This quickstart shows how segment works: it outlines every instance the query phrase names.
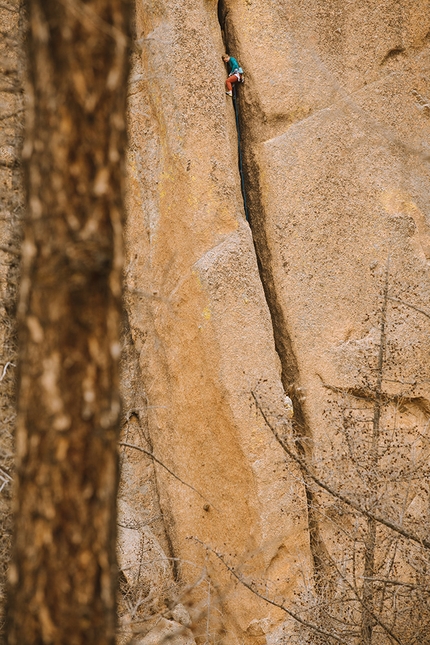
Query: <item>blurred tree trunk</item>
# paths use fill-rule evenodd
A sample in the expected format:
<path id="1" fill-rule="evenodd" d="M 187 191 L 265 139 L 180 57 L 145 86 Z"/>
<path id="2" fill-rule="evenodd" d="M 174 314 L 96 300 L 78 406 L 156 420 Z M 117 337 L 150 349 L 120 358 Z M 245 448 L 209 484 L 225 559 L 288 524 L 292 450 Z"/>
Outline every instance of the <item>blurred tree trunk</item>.
<path id="1" fill-rule="evenodd" d="M 13 558 L 9 576 L 9 596 L 7 614 L 7 634 L 9 645 L 113 643 L 115 637 L 117 438 L 120 409 L 118 390 L 119 328 L 121 302 L 123 157 L 126 137 L 125 116 L 127 85 L 130 0 L 28 0 L 28 95 L 30 101 L 24 157 L 27 194 L 27 211 L 22 258 L 22 278 L 18 313 L 20 361 L 17 435 L 17 474 Z"/>

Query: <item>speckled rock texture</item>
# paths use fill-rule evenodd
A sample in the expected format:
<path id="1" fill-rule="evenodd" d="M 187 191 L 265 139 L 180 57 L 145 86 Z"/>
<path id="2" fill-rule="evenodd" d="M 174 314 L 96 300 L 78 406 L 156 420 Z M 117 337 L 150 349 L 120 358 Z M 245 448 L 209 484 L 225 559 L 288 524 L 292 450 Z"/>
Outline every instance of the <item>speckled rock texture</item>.
<path id="1" fill-rule="evenodd" d="M 274 425 L 302 440 L 313 464 L 349 490 L 360 490 L 357 453 L 367 449 L 359 418 L 352 419 L 353 448 L 345 438 L 345 421 L 359 407 L 363 416 L 372 417 L 378 369 L 383 376 L 385 429 L 414 443 L 426 432 L 430 407 L 429 340 L 429 264 L 430 4 L 429 0 L 304 1 L 223 0 L 144 0 L 136 5 L 136 47 L 130 89 L 130 131 L 128 209 L 126 233 L 126 306 L 146 411 L 146 433 L 141 443 L 177 476 L 156 463 L 151 468 L 155 474 L 157 503 L 164 518 L 164 552 L 173 564 L 170 573 L 173 585 L 196 585 L 187 597 L 196 635 L 203 640 L 222 628 L 226 642 L 279 642 L 285 616 L 238 583 L 205 545 L 218 552 L 263 594 L 292 602 L 314 586 L 313 576 L 324 554 L 340 559 L 344 545 L 330 518 L 336 514 L 336 503 L 318 500 L 318 492 L 308 490 L 297 464 L 287 459 L 261 413 L 265 411 Z M 251 227 L 245 219 L 238 167 L 235 117 L 231 99 L 224 94 L 225 70 L 220 56 L 226 48 L 239 59 L 247 77 L 238 99 L 245 180 Z M 410 516 L 418 522 L 427 498 L 414 484 Z M 285 395 L 289 393 L 295 405 L 295 426 L 289 423 Z M 427 452 L 423 441 L 417 449 L 418 461 Z M 403 455 L 410 445 L 401 438 Z M 353 465 L 345 466 L 349 449 Z"/>
<path id="2" fill-rule="evenodd" d="M 137 42 L 142 50 L 136 56 L 130 91 L 130 136 L 126 282 L 128 315 L 148 401 L 148 425 L 154 454 L 195 490 L 182 484 L 156 464 L 160 502 L 175 557 L 175 575 L 191 583 L 200 577 L 207 566 L 220 595 L 212 601 L 223 605 L 223 623 L 244 633 L 253 620 L 270 617 L 275 612 L 238 584 L 230 584 L 228 571 L 219 563 L 206 564 L 206 550 L 198 540 L 225 555 L 231 564 L 239 560 L 250 576 L 270 580 L 280 593 L 291 593 L 298 584 L 299 567 L 308 557 L 305 496 L 293 465 L 289 474 L 280 447 L 258 412 L 251 392 L 262 393 L 277 414 L 289 417 L 280 377 L 280 362 L 275 351 L 271 319 L 258 272 L 251 232 L 244 216 L 237 169 L 235 125 L 231 102 L 226 101 L 223 84 L 222 41 L 215 3 L 165 2 L 162 7 L 150 2 L 139 5 L 136 17 Z M 201 600 L 199 587 L 194 594 Z"/>

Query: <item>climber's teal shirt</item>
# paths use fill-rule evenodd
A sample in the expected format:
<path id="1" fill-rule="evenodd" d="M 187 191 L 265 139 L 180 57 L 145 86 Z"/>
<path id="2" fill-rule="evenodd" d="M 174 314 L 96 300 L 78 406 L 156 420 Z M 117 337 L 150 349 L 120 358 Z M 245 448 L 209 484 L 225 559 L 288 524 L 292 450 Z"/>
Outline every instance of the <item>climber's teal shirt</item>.
<path id="1" fill-rule="evenodd" d="M 227 64 L 228 64 L 228 71 L 229 75 L 232 75 L 236 69 L 237 71 L 240 67 L 237 61 L 234 57 L 230 57 L 230 58 Z"/>

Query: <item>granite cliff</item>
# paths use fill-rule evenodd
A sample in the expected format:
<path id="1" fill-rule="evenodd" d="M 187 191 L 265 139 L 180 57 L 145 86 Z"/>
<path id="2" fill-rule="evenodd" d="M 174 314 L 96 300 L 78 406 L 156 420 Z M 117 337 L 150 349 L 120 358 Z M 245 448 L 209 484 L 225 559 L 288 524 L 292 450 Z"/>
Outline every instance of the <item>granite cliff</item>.
<path id="1" fill-rule="evenodd" d="M 324 479 L 336 483 L 336 489 L 365 500 L 371 489 L 380 493 L 378 510 L 388 508 L 388 499 L 403 499 L 404 487 L 394 475 L 387 484 L 395 453 L 400 460 L 414 447 L 418 461 L 426 455 L 429 403 L 428 342 L 429 244 L 429 106 L 430 7 L 428 1 L 304 2 L 146 0 L 136 5 L 136 47 L 130 89 L 130 133 L 126 284 L 129 337 L 142 398 L 139 407 L 130 403 L 127 428 L 187 485 L 149 459 L 147 477 L 156 483 L 155 495 L 164 522 L 145 529 L 173 562 L 164 584 L 198 585 L 191 593 L 195 620 L 204 640 L 222 627 L 228 640 L 277 642 L 283 629 L 292 638 L 294 621 L 240 584 L 205 545 L 216 551 L 248 581 L 273 599 L 286 599 L 287 607 L 331 580 L 333 595 L 351 543 L 352 519 L 342 518 L 341 500 L 326 495 L 277 442 L 273 428 L 289 435 L 299 454 Z M 247 222 L 238 167 L 235 113 L 231 99 L 224 94 L 223 50 L 239 58 L 247 81 L 237 95 Z M 428 495 L 412 476 L 405 511 L 411 523 L 419 521 Z M 359 458 L 368 451 L 386 484 L 385 498 Z M 207 594 L 212 585 L 219 611 L 210 616 Z M 369 518 L 363 527 L 362 543 L 372 534 Z M 289 422 L 287 394 L 293 399 L 295 415 Z M 132 449 L 124 448 L 127 460 L 132 459 Z"/>

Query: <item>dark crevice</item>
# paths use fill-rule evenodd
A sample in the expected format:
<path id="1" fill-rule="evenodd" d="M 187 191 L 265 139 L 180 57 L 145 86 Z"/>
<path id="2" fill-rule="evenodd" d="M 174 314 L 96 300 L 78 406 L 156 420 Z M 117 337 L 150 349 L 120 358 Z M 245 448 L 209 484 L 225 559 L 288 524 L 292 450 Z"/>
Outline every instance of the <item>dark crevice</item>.
<path id="1" fill-rule="evenodd" d="M 383 65 L 391 59 L 395 59 L 396 58 L 403 53 L 404 53 L 405 49 L 403 46 L 399 46 L 391 49 L 388 52 L 384 57 L 381 62 L 381 65 Z"/>
<path id="2" fill-rule="evenodd" d="M 274 279 L 273 270 L 272 253 L 268 241 L 265 209 L 261 199 L 262 191 L 258 163 L 255 157 L 254 148 L 257 143 L 253 138 L 253 123 L 260 123 L 264 120 L 261 108 L 248 98 L 252 93 L 252 79 L 245 69 L 246 85 L 238 90 L 235 103 L 239 147 L 239 161 L 244 200 L 244 206 L 252 233 L 259 273 L 271 317 L 276 351 L 280 359 L 282 384 L 286 393 L 290 396 L 294 407 L 293 430 L 295 435 L 297 448 L 301 457 L 307 460 L 311 459 L 311 433 L 304 408 L 300 385 L 300 375 L 287 324 Z M 308 515 L 308 527 L 314 567 L 315 582 L 318 588 L 323 581 L 328 582 L 330 570 L 329 555 L 321 537 L 317 518 L 318 506 L 316 498 L 307 483 L 307 476 L 303 473 L 305 483 Z M 229 18 L 229 10 L 226 0 L 218 0 L 218 15 L 224 44 L 227 52 L 235 56 L 240 50 L 237 36 L 232 22 Z"/>
<path id="3" fill-rule="evenodd" d="M 300 374 L 282 306 L 280 302 L 272 270 L 272 255 L 266 232 L 265 210 L 261 200 L 262 193 L 258 168 L 253 151 L 253 141 L 246 138 L 244 142 L 244 172 L 250 225 L 253 238 L 259 272 L 271 318 L 276 351 L 280 359 L 282 384 L 286 393 L 290 396 L 294 407 L 293 430 L 299 455 L 309 463 L 312 456 L 312 440 L 310 428 L 303 405 L 303 398 L 300 383 Z M 318 587 L 328 582 L 331 570 L 329 555 L 320 533 L 318 518 L 318 502 L 308 483 L 306 474 L 302 472 L 304 478 L 308 515 L 308 527 L 311 551 L 313 559 L 315 582 Z"/>
<path id="4" fill-rule="evenodd" d="M 138 429 L 139 438 L 148 449 L 150 453 L 154 453 L 153 443 L 149 430 L 147 415 L 147 401 L 146 396 L 136 384 L 143 382 L 137 350 L 131 328 L 127 303 L 125 303 L 122 324 L 122 343 L 124 348 L 123 352 L 121 369 L 123 374 L 127 371 L 130 381 L 129 386 L 122 391 L 123 406 L 130 402 L 136 403 L 135 397 L 129 398 L 126 393 L 137 390 L 140 394 L 137 402 L 139 407 L 129 408 L 125 416 L 122 431 L 127 427 L 124 440 L 128 441 L 129 423 L 134 419 Z M 171 534 L 173 521 L 170 512 L 165 513 L 161 498 L 159 481 L 153 460 L 151 460 L 153 491 L 156 506 L 160 512 L 162 525 L 160 529 L 155 532 L 157 538 L 160 542 L 169 560 L 173 578 L 176 583 L 180 580 L 180 572 Z M 127 380 L 121 376 L 121 383 L 126 384 Z"/>

